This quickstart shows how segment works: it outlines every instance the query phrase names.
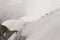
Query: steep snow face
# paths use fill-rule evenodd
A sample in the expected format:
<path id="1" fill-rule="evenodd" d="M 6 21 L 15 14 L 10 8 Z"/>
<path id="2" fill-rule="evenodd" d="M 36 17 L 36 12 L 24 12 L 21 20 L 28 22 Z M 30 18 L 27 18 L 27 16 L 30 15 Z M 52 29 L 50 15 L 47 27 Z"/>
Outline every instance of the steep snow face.
<path id="1" fill-rule="evenodd" d="M 23 27 L 25 23 L 25 21 L 19 20 L 7 20 L 1 24 L 4 25 L 10 30 L 18 30 L 18 31 L 23 28 Z"/>
<path id="2" fill-rule="evenodd" d="M 7 20 L 2 23 L 2 25 L 5 25 L 9 30 L 14 31 L 12 30 L 20 31 L 23 27 L 26 22 L 21 19 L 16 19 L 18 20 Z M 15 33 L 7 40 L 14 40 L 14 39 L 16 35 L 16 33 Z"/>

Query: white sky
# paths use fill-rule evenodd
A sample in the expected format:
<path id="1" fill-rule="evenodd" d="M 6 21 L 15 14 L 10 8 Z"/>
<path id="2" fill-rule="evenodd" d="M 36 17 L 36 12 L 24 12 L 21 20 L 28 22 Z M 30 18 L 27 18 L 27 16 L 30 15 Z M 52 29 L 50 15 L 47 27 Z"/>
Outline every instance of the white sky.
<path id="1" fill-rule="evenodd" d="M 4 16 L 4 15 L 7 16 L 9 18 L 20 18 L 20 16 L 26 14 L 28 18 L 25 18 L 25 20 L 29 21 L 33 21 L 40 18 L 41 16 L 52 11 L 52 10 L 56 9 L 60 7 L 60 0 L 0 0 L 0 9 L 1 7 L 0 12 L 0 17 L 1 15 Z"/>
<path id="2" fill-rule="evenodd" d="M 26 10 L 26 14 L 29 18 L 28 19 L 29 22 L 29 20 L 32 21 L 38 19 L 45 14 L 51 12 L 51 11 L 60 7 L 60 0 L 27 0 L 25 1 L 26 3 L 26 8 L 25 12 Z M 27 19 L 27 18 L 26 17 L 26 19 Z"/>

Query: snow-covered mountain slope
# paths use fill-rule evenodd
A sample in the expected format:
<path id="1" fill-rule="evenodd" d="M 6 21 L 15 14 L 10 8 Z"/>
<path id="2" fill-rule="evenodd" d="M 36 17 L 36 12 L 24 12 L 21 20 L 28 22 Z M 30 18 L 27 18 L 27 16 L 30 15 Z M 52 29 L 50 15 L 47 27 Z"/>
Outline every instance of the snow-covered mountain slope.
<path id="1" fill-rule="evenodd" d="M 60 30 L 59 32 L 60 28 L 59 25 L 60 27 L 60 8 L 57 9 L 49 13 L 48 15 L 46 14 L 47 15 L 40 18 L 41 19 L 34 21 L 36 22 L 28 23 L 28 24 L 24 26 L 23 30 L 22 35 L 27 35 L 29 37 L 25 40 L 60 40 L 59 36 L 60 38 Z"/>

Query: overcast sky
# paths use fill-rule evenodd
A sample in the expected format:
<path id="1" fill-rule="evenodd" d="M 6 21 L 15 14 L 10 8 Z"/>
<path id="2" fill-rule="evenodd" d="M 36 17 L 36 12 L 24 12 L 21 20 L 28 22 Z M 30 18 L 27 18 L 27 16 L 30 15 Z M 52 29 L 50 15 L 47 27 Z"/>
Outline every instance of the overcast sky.
<path id="1" fill-rule="evenodd" d="M 0 18 L 4 18 L 4 19 L 8 18 L 19 18 L 24 15 L 27 15 L 29 17 L 28 20 L 32 20 L 30 21 L 38 19 L 43 15 L 50 12 L 55 9 L 59 8 L 60 6 L 60 0 L 0 0 Z M 26 20 L 27 20 L 27 19 L 26 18 Z M 3 19 L 2 19 L 2 20 L 3 20 Z"/>

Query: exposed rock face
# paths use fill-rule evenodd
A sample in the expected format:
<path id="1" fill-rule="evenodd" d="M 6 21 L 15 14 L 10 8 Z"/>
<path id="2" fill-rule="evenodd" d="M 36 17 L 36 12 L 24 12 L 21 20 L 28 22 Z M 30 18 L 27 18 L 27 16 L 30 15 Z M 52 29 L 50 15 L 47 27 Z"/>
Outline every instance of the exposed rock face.
<path id="1" fill-rule="evenodd" d="M 17 31 L 15 30 L 11 31 L 5 26 L 0 24 L 0 40 L 8 40 L 9 37 L 16 32 L 17 34 Z"/>

